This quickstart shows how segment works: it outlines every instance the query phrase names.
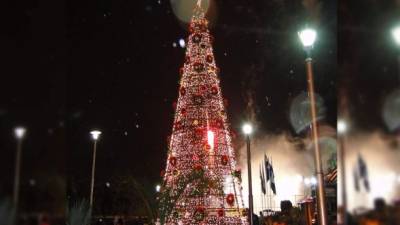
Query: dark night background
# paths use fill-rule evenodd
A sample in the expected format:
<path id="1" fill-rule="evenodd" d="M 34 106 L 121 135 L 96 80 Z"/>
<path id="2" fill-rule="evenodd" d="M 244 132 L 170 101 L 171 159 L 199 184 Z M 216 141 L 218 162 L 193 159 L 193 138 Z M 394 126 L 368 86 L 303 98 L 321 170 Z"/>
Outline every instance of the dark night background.
<path id="1" fill-rule="evenodd" d="M 0 40 L 1 71 L 0 104 L 1 195 L 11 195 L 15 143 L 11 129 L 20 123 L 29 129 L 23 151 L 22 202 L 35 187 L 44 191 L 38 198 L 45 198 L 44 202 L 56 202 L 57 197 L 44 190 L 67 191 L 69 198 L 74 199 L 89 196 L 92 143 L 88 132 L 95 127 L 103 131 L 98 147 L 96 179 L 96 190 L 101 194 L 106 182 L 111 182 L 111 190 L 116 176 L 129 175 L 153 191 L 156 183 L 160 182 L 160 171 L 166 166 L 166 138 L 171 132 L 173 113 L 172 103 L 177 99 L 179 68 L 183 65 L 184 50 L 171 44 L 187 36 L 187 32 L 172 11 L 170 1 L 144 0 L 140 1 L 102 0 L 57 2 L 48 0 L 38 0 L 20 5 L 9 0 L 9 9 L 4 11 L 0 18 L 2 24 Z M 228 113 L 232 127 L 237 130 L 248 115 L 246 108 L 249 93 L 256 102 L 255 110 L 260 129 L 268 133 L 293 132 L 288 117 L 291 100 L 306 88 L 304 54 L 296 33 L 307 23 L 316 25 L 320 34 L 314 50 L 316 91 L 323 97 L 327 110 L 326 123 L 335 127 L 337 114 L 337 89 L 346 88 L 358 126 L 363 129 L 384 129 L 380 117 L 380 107 L 383 96 L 396 86 L 397 67 L 394 46 L 384 34 L 395 19 L 395 1 L 319 1 L 319 6 L 305 7 L 302 1 L 218 0 L 216 4 L 217 19 L 211 32 L 215 38 L 214 52 L 221 74 L 220 78 L 224 96 L 229 100 Z M 42 207 L 36 198 L 37 207 L 26 204 L 26 208 Z M 29 185 L 30 178 L 38 181 L 35 186 Z"/>

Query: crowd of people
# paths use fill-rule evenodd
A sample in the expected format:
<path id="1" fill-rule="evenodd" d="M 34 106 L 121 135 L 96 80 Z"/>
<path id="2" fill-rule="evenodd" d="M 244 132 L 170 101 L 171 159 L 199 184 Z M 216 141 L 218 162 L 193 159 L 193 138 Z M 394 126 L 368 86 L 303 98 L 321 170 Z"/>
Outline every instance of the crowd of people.
<path id="1" fill-rule="evenodd" d="M 383 199 L 376 199 L 374 203 L 374 208 L 368 211 L 361 213 L 348 214 L 344 217 L 347 221 L 347 223 L 341 222 L 337 223 L 336 219 L 331 218 L 328 222 L 329 225 L 345 224 L 350 225 L 400 225 L 400 200 L 392 205 L 387 205 Z M 301 208 L 293 207 L 291 201 L 281 201 L 281 212 L 259 212 L 259 215 L 253 214 L 253 225 L 308 225 L 310 224 Z M 119 218 L 96 219 L 95 225 L 111 224 L 114 225 L 123 225 L 130 224 L 137 225 L 146 224 L 146 219 L 127 220 L 117 217 Z M 42 225 L 61 224 L 60 221 L 56 221 L 53 217 L 51 220 L 47 215 L 42 215 L 33 219 L 26 218 L 22 220 L 20 224 L 29 225 Z M 313 225 L 318 225 L 317 220 L 315 219 L 310 223 Z M 341 208 L 339 208 L 339 216 L 341 212 Z"/>
<path id="2" fill-rule="evenodd" d="M 260 215 L 255 217 L 254 222 L 253 220 L 253 225 L 258 225 L 256 224 L 263 225 L 305 225 L 305 221 L 304 217 L 303 217 L 300 209 L 296 207 L 293 207 L 291 202 L 289 201 L 282 201 L 281 204 L 281 211 L 279 212 L 273 213 L 269 213 L 269 215 L 264 215 L 264 213 L 260 211 Z"/>
<path id="3" fill-rule="evenodd" d="M 370 210 L 363 213 L 353 214 L 347 214 L 347 224 L 350 225 L 400 225 L 400 200 L 392 205 L 387 205 L 384 199 L 379 199 L 374 200 L 374 208 Z"/>

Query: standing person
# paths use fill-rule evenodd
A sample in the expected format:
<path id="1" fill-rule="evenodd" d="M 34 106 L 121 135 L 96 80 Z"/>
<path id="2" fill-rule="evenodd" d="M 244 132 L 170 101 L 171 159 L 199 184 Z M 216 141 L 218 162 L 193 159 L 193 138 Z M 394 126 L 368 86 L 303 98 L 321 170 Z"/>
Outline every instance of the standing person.
<path id="1" fill-rule="evenodd" d="M 258 216 L 257 215 L 253 213 L 253 225 L 260 225 Z"/>
<path id="2" fill-rule="evenodd" d="M 260 214 L 259 219 L 259 223 L 260 225 L 264 225 L 265 224 L 264 219 L 263 212 L 261 211 L 258 213 Z"/>

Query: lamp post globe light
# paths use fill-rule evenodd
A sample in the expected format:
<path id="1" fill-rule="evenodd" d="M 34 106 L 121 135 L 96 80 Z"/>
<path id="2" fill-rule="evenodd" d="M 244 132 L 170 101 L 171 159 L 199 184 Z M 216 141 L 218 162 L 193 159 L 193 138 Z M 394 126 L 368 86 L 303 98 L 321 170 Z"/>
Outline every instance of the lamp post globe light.
<path id="1" fill-rule="evenodd" d="M 307 28 L 303 30 L 299 32 L 298 31 L 298 35 L 304 47 L 312 47 L 317 37 L 317 33 L 314 29 L 310 28 Z"/>
<path id="2" fill-rule="evenodd" d="M 15 137 L 18 139 L 20 139 L 24 138 L 26 131 L 27 130 L 23 127 L 16 127 L 14 130 Z"/>
<path id="3" fill-rule="evenodd" d="M 102 132 L 98 130 L 94 130 L 90 132 L 91 135 L 93 140 L 96 140 L 94 141 L 98 140 L 99 136 L 100 138 L 101 133 Z"/>
<path id="4" fill-rule="evenodd" d="M 251 125 L 248 123 L 247 123 L 243 125 L 242 129 L 244 134 L 249 135 L 251 134 L 253 129 Z"/>
<path id="5" fill-rule="evenodd" d="M 311 116 L 312 120 L 311 129 L 314 149 L 315 161 L 314 159 L 317 179 L 317 196 L 319 224 L 322 225 L 327 225 L 327 218 L 325 197 L 324 178 L 322 167 L 321 152 L 319 146 L 319 142 L 317 122 L 317 113 L 315 100 L 315 96 L 313 74 L 312 62 L 311 51 L 315 42 L 317 38 L 317 31 L 311 28 L 307 28 L 297 33 L 306 53 L 306 58 L 305 62 L 306 64 L 307 80 L 308 90 L 310 101 Z"/>
<path id="6" fill-rule="evenodd" d="M 347 124 L 344 120 L 338 120 L 337 125 L 337 130 L 339 134 L 345 134 L 347 130 L 348 129 Z"/>
<path id="7" fill-rule="evenodd" d="M 90 192 L 90 200 L 89 202 L 91 210 L 93 206 L 94 184 L 95 174 L 96 154 L 97 146 L 97 142 L 100 137 L 101 133 L 101 131 L 97 130 L 92 130 L 90 133 L 93 140 L 94 140 L 93 149 L 92 167 L 91 181 Z"/>
<path id="8" fill-rule="evenodd" d="M 19 194 L 20 182 L 20 175 L 21 163 L 22 147 L 22 143 L 24 138 L 26 134 L 26 128 L 22 127 L 17 127 L 14 129 L 14 133 L 16 140 L 17 138 L 17 145 L 16 154 L 14 182 L 13 193 L 13 202 L 15 211 L 19 210 L 18 209 Z"/>
<path id="9" fill-rule="evenodd" d="M 247 153 L 247 157 L 248 177 L 248 184 L 249 194 L 248 198 L 249 202 L 249 213 L 248 217 L 250 222 L 250 225 L 253 225 L 253 203 L 252 184 L 252 179 L 251 164 L 251 160 L 250 141 L 250 136 L 253 130 L 253 129 L 250 123 L 245 123 L 242 128 L 243 133 L 246 135 Z"/>
<path id="10" fill-rule="evenodd" d="M 400 25 L 397 25 L 399 26 L 394 27 L 391 32 L 393 38 L 396 44 L 400 47 Z"/>
<path id="11" fill-rule="evenodd" d="M 391 34 L 394 41 L 398 48 L 397 50 L 398 54 L 397 58 L 398 62 L 398 78 L 400 83 L 400 24 L 396 26 L 391 30 Z"/>
<path id="12" fill-rule="evenodd" d="M 314 176 L 310 178 L 310 181 L 311 185 L 316 185 L 318 183 L 316 178 Z"/>

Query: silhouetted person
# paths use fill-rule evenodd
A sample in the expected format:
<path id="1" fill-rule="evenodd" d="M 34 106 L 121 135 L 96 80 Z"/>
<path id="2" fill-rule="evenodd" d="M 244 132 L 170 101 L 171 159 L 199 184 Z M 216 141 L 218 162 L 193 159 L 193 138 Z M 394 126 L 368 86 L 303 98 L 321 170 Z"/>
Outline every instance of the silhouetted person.
<path id="1" fill-rule="evenodd" d="M 291 211 L 293 207 L 291 202 L 288 200 L 284 200 L 286 201 L 281 201 L 280 206 L 282 214 L 286 214 L 284 215 L 290 214 L 290 210 Z"/>
<path id="2" fill-rule="evenodd" d="M 378 198 L 374 200 L 374 208 L 376 212 L 382 212 L 386 209 L 386 205 L 385 200 L 381 198 Z"/>
<path id="3" fill-rule="evenodd" d="M 381 198 L 378 198 L 374 200 L 374 209 L 368 213 L 367 212 L 366 219 L 367 221 L 371 221 L 371 223 L 376 222 L 374 223 L 378 223 L 381 225 L 393 225 L 395 224 L 391 222 L 389 216 L 388 208 L 386 205 L 385 200 Z"/>
<path id="4" fill-rule="evenodd" d="M 284 200 L 286 201 L 281 201 L 281 212 L 279 218 L 280 221 L 287 225 L 301 225 L 305 223 L 304 220 L 301 220 L 301 213 L 298 209 L 293 207 L 292 203 L 288 200 Z"/>
<path id="5" fill-rule="evenodd" d="M 263 212 L 261 211 L 258 213 L 260 214 L 259 219 L 259 223 L 260 225 L 264 225 L 265 221 L 264 223 L 264 219 Z"/>
<path id="6" fill-rule="evenodd" d="M 258 216 L 257 215 L 253 213 L 253 225 L 260 225 Z"/>

